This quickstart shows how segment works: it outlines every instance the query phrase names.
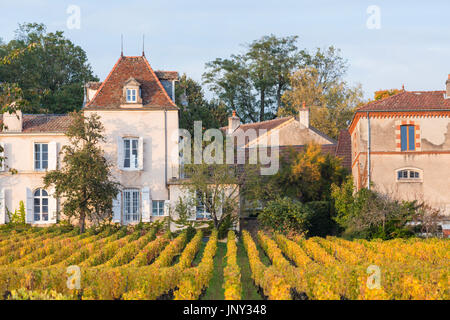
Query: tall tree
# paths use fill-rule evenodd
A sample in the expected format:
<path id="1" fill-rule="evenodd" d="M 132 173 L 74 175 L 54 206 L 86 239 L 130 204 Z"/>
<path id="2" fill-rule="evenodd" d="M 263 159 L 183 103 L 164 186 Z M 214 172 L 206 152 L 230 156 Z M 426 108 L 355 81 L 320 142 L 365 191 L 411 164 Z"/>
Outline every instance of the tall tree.
<path id="1" fill-rule="evenodd" d="M 355 109 L 364 103 L 363 93 L 360 85 L 350 86 L 343 78 L 347 69 L 346 62 L 340 55 L 338 50 L 331 47 L 326 50 L 317 49 L 315 54 L 304 53 L 307 66 L 294 72 L 291 76 L 291 89 L 286 91 L 282 98 L 284 104 L 279 110 L 278 115 L 283 116 L 296 115 L 300 107 L 305 103 L 311 109 L 311 125 L 333 138 L 337 138 L 340 130 L 347 127 L 347 123 L 352 117 Z"/>
<path id="2" fill-rule="evenodd" d="M 70 219 L 74 218 L 78 219 L 81 233 L 85 231 L 86 219 L 93 222 L 98 222 L 111 219 L 112 215 L 112 202 L 119 190 L 119 184 L 111 179 L 111 166 L 107 161 L 99 144 L 106 141 L 103 135 L 104 128 L 97 114 L 92 114 L 89 118 L 78 112 L 72 112 L 71 117 L 71 124 L 66 133 L 70 143 L 62 148 L 63 164 L 61 169 L 47 172 L 44 178 L 45 189 L 51 185 L 55 185 L 55 196 L 64 198 L 63 213 Z"/>
<path id="3" fill-rule="evenodd" d="M 206 71 L 203 75 L 204 82 L 227 107 L 229 111 L 236 110 L 241 119 L 245 122 L 253 122 L 271 119 L 275 116 L 282 103 L 281 96 L 289 86 L 289 75 L 302 64 L 303 54 L 296 46 L 297 36 L 279 38 L 273 35 L 269 35 L 246 45 L 246 52 L 238 55 L 233 55 L 228 59 L 219 58 L 206 64 Z"/>
<path id="4" fill-rule="evenodd" d="M 5 82 L 16 83 L 22 89 L 24 97 L 29 103 L 24 110 L 31 113 L 66 113 L 74 110 L 78 110 L 82 107 L 83 97 L 83 84 L 89 81 L 98 81 L 98 78 L 94 76 L 85 52 L 81 47 L 77 46 L 64 36 L 63 31 L 48 32 L 43 24 L 30 23 L 19 25 L 15 38 L 6 44 L 0 44 L 0 59 L 9 56 L 15 52 L 21 52 L 32 44 L 36 47 L 31 51 L 26 51 L 8 64 L 0 64 L 0 79 Z"/>
<path id="5" fill-rule="evenodd" d="M 227 110 L 223 103 L 214 100 L 208 101 L 205 98 L 201 85 L 192 79 L 183 74 L 177 83 L 175 92 L 176 98 L 176 103 L 180 109 L 180 128 L 187 129 L 193 137 L 194 125 L 194 121 L 198 121 L 201 120 L 203 127 L 207 129 L 212 128 L 218 128 L 226 125 L 228 116 L 227 114 Z"/>

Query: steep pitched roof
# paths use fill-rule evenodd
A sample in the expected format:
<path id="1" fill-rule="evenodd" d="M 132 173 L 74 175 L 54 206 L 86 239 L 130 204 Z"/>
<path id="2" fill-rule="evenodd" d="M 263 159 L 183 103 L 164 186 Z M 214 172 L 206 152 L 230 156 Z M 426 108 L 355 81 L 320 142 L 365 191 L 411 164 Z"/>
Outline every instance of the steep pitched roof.
<path id="1" fill-rule="evenodd" d="M 336 151 L 335 155 L 338 157 L 342 158 L 342 166 L 350 170 L 351 170 L 351 136 L 348 130 L 344 129 L 345 130 L 341 130 L 339 135 L 338 142 L 336 147 Z"/>
<path id="2" fill-rule="evenodd" d="M 450 110 L 450 98 L 445 98 L 445 91 L 403 91 L 399 93 L 381 100 L 371 102 L 357 110 L 357 112 L 378 111 L 413 111 L 436 110 Z"/>
<path id="3" fill-rule="evenodd" d="M 106 79 L 101 85 L 93 98 L 84 108 L 87 109 L 118 109 L 123 102 L 123 85 L 131 77 L 137 80 L 141 85 L 142 98 L 143 102 L 143 107 L 147 109 L 177 109 L 176 105 L 170 98 L 166 92 L 157 76 L 144 56 L 121 56 Z"/>
<path id="4" fill-rule="evenodd" d="M 64 133 L 71 124 L 70 115 L 52 114 L 23 114 L 23 120 L 22 133 Z M 3 121 L 3 117 L 4 116 L 0 115 L 0 123 L 4 122 Z"/>

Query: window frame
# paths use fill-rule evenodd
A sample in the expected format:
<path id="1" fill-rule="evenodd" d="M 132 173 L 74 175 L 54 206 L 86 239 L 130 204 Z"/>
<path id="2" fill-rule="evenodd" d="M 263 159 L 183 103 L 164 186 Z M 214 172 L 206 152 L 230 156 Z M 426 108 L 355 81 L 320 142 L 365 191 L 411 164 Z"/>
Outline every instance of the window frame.
<path id="1" fill-rule="evenodd" d="M 195 208 L 196 216 L 196 220 L 212 220 L 211 213 L 207 212 L 206 206 L 202 201 L 202 196 L 198 190 L 196 193 L 196 204 Z M 212 199 L 212 194 L 211 193 L 208 197 Z"/>
<path id="2" fill-rule="evenodd" d="M 139 138 L 131 137 L 124 137 L 123 139 L 122 137 L 123 151 L 123 159 L 122 168 L 125 170 L 139 170 Z M 136 152 L 134 162 L 134 166 L 132 166 L 133 158 L 132 158 L 134 149 Z M 128 140 L 129 144 L 128 153 L 127 150 L 126 143 Z M 126 166 L 127 159 L 129 162 L 129 166 Z M 133 142 L 135 142 L 136 148 L 133 147 Z"/>
<path id="3" fill-rule="evenodd" d="M 140 189 L 134 188 L 128 188 L 123 190 L 122 189 L 123 204 L 122 208 L 123 216 L 123 220 L 122 218 L 124 224 L 140 223 L 142 214 L 141 205 L 142 202 Z M 130 206 L 128 207 L 127 201 L 129 201 Z M 136 211 L 133 210 L 136 209 Z M 128 197 L 129 194 L 129 199 Z"/>
<path id="4" fill-rule="evenodd" d="M 133 88 L 126 88 L 126 102 L 129 103 L 137 103 L 137 89 Z"/>
<path id="5" fill-rule="evenodd" d="M 50 219 L 49 205 L 50 199 L 49 192 L 46 190 L 42 188 L 38 188 L 33 191 L 33 223 L 49 223 Z M 46 215 L 47 217 L 48 218 L 44 219 L 44 213 L 43 209 L 45 206 L 47 209 Z M 45 205 L 43 200 L 47 200 L 47 204 Z M 36 206 L 40 209 L 36 212 Z M 38 200 L 38 205 L 36 205 L 36 200 Z M 39 219 L 36 219 L 36 216 L 39 216 Z M 43 192 L 47 193 L 45 194 L 47 195 L 43 195 Z M 38 196 L 36 193 L 39 192 Z"/>
<path id="6" fill-rule="evenodd" d="M 44 171 L 48 170 L 49 164 L 49 143 L 47 142 L 34 142 L 33 145 L 33 165 L 34 171 Z M 47 146 L 47 150 L 45 153 L 47 154 L 47 158 L 46 160 L 43 159 L 43 155 L 44 153 L 42 149 L 45 144 Z M 44 169 L 43 166 L 44 161 L 46 161 L 46 166 Z M 36 149 L 37 146 L 39 146 L 39 153 Z M 40 168 L 37 168 L 37 163 L 39 164 Z"/>
<path id="7" fill-rule="evenodd" d="M 416 168 L 407 167 L 405 168 L 401 168 L 396 170 L 395 172 L 396 182 L 401 182 L 399 183 L 406 182 L 423 182 L 423 170 Z"/>
<path id="8" fill-rule="evenodd" d="M 164 208 L 165 204 L 165 200 L 152 200 L 152 216 L 154 217 L 158 217 L 165 216 L 165 212 Z M 158 214 L 154 214 L 155 205 L 156 203 L 156 210 Z M 163 214 L 160 214 L 161 213 Z"/>
<path id="9" fill-rule="evenodd" d="M 415 151 L 416 151 L 417 148 L 415 139 L 416 135 L 416 130 L 415 125 L 411 124 L 405 124 L 400 126 L 400 149 L 402 152 Z M 406 145 L 404 149 L 403 145 L 403 141 L 404 137 L 406 139 L 405 143 Z M 411 140 L 411 135 L 410 128 L 412 128 L 412 138 Z M 406 132 L 404 135 L 403 131 L 404 127 Z M 411 150 L 411 144 L 413 144 L 413 148 Z"/>

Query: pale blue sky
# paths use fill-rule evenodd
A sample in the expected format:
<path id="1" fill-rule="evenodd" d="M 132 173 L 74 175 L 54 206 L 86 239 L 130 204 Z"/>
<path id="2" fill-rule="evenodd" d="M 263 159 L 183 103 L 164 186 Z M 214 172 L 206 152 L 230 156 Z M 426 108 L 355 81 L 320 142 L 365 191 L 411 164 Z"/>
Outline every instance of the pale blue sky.
<path id="1" fill-rule="evenodd" d="M 361 83 L 366 97 L 372 97 L 374 91 L 383 88 L 400 88 L 404 83 L 407 90 L 442 90 L 450 70 L 450 0 L 436 1 L 382 1 L 378 0 L 344 1 L 319 0 L 311 1 L 263 1 L 228 0 L 224 1 L 199 1 L 195 0 L 149 1 L 130 0 L 124 1 L 92 1 L 0 0 L 0 36 L 6 42 L 13 37 L 19 22 L 44 22 L 50 31 L 63 30 L 68 37 L 86 51 L 95 73 L 103 81 L 120 55 L 120 34 L 124 34 L 124 55 L 140 55 L 142 50 L 142 33 L 146 38 L 146 55 L 154 69 L 173 70 L 186 73 L 196 80 L 201 80 L 205 62 L 242 51 L 242 44 L 272 33 L 279 36 L 296 35 L 300 37 L 299 46 L 310 49 L 332 45 L 339 47 L 350 65 L 346 79 L 352 84 Z M 81 28 L 69 30 L 66 25 L 67 9 L 70 4 L 78 5 L 81 10 Z M 371 5 L 377 5 L 381 10 L 381 30 L 371 30 L 366 27 L 368 16 L 366 10 Z"/>

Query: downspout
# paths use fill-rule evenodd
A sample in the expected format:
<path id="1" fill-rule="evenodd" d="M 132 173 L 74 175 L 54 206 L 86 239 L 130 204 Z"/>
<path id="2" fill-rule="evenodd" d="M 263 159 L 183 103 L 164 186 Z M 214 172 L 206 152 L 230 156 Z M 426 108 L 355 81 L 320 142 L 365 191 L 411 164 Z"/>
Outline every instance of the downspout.
<path id="1" fill-rule="evenodd" d="M 370 117 L 369 112 L 367 112 L 368 126 L 368 155 L 367 159 L 368 163 L 367 168 L 368 172 L 367 177 L 367 186 L 368 190 L 370 190 L 371 180 L 371 136 Z"/>
<path id="2" fill-rule="evenodd" d="M 167 167 L 168 169 L 167 160 L 167 152 L 168 154 L 167 147 L 167 111 L 165 108 L 164 113 L 164 134 L 165 152 L 165 172 L 164 176 L 166 189 L 168 188 L 167 179 Z"/>

